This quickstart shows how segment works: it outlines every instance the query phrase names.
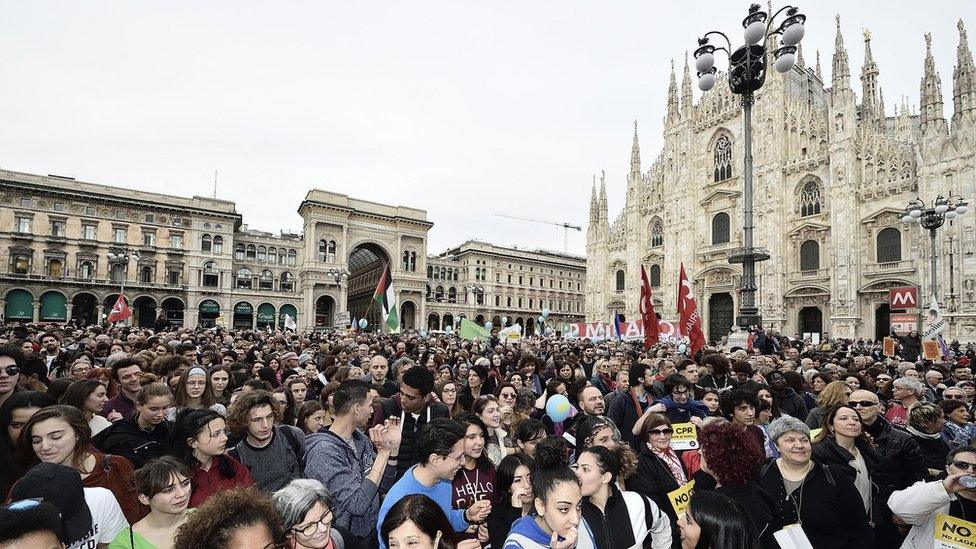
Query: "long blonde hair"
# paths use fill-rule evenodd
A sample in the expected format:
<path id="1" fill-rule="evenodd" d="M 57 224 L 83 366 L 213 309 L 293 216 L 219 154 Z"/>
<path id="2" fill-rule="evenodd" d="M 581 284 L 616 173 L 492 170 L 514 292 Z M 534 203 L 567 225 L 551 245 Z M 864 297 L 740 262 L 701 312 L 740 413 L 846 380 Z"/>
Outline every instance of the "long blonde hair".
<path id="1" fill-rule="evenodd" d="M 836 405 L 843 404 L 847 404 L 849 396 L 850 387 L 841 381 L 834 381 L 827 384 L 818 396 L 817 401 L 818 407 L 824 410 Z"/>

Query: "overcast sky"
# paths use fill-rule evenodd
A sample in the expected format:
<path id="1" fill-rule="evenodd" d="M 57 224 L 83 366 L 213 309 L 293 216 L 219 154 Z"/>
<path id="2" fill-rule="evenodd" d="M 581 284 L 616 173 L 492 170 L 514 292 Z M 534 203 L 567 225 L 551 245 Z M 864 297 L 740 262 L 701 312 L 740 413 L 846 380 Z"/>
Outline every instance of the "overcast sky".
<path id="1" fill-rule="evenodd" d="M 380 202 L 424 208 L 433 222 L 428 251 L 434 254 L 471 237 L 518 247 L 563 249 L 562 229 L 494 216 L 503 213 L 580 224 L 584 231 L 570 233 L 569 251 L 583 255 L 592 175 L 606 169 L 612 218 L 623 204 L 634 118 L 639 120 L 644 169 L 659 151 L 671 57 L 675 58 L 679 81 L 685 52 L 705 30 L 724 30 L 741 43 L 741 23 L 750 2 L 553 1 L 433 2 L 64 1 L 0 0 L 0 167 L 179 195 L 212 195 L 214 170 L 219 170 L 217 197 L 232 200 L 251 228 L 276 232 L 302 228 L 297 209 L 309 188 L 320 188 Z M 952 74 L 958 41 L 956 20 L 964 19 L 976 50 L 976 1 L 939 1 L 931 3 L 897 1 L 811 2 L 799 5 L 808 18 L 803 54 L 811 66 L 819 48 L 824 77 L 829 82 L 836 13 L 840 13 L 856 91 L 863 53 L 862 28 L 869 28 L 889 115 L 903 94 L 917 107 L 924 54 L 923 32 L 931 31 L 948 117 L 952 112 Z"/>

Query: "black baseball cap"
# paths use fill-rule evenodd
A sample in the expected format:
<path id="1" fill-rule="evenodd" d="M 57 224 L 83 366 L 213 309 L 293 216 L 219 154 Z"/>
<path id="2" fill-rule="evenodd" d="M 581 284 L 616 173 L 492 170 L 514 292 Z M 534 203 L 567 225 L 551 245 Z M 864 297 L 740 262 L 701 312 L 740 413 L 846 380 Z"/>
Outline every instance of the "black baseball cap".
<path id="1" fill-rule="evenodd" d="M 57 508 L 62 517 L 63 539 L 72 542 L 84 538 L 92 528 L 92 517 L 85 498 L 84 487 L 80 474 L 74 469 L 63 465 L 41 462 L 31 468 L 11 489 L 10 498 L 15 501 L 24 499 L 39 498 Z"/>

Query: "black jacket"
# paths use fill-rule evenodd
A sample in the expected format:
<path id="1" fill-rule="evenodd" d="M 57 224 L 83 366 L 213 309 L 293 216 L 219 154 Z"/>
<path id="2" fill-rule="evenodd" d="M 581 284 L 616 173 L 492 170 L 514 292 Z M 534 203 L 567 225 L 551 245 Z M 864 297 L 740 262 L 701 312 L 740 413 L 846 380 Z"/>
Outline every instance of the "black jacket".
<path id="1" fill-rule="evenodd" d="M 118 421 L 92 438 L 92 442 L 102 453 L 122 456 L 129 460 L 135 469 L 140 468 L 152 459 L 162 457 L 165 453 L 165 449 L 171 428 L 169 422 L 164 421 L 148 432 L 138 427 L 137 418 L 133 416 Z"/>
<path id="2" fill-rule="evenodd" d="M 757 481 L 752 481 L 743 488 L 736 488 L 725 486 L 714 488 L 715 492 L 728 497 L 742 506 L 752 521 L 763 549 L 778 549 L 779 547 L 773 536 L 773 515 L 775 503 L 770 495 L 758 485 Z M 696 479 L 696 489 L 699 484 Z"/>
<path id="3" fill-rule="evenodd" d="M 946 466 L 946 457 L 951 449 L 941 437 L 935 438 L 928 438 L 911 435 L 919 447 L 923 465 L 926 470 L 924 481 L 931 481 L 940 479 Z M 939 471 L 938 474 L 932 475 L 928 474 L 928 469 Z"/>
<path id="4" fill-rule="evenodd" d="M 503 548 L 507 538 L 515 521 L 522 517 L 522 509 L 511 505 L 510 500 L 503 500 L 493 504 L 487 521 L 490 548 Z"/>
<path id="5" fill-rule="evenodd" d="M 808 412 L 806 403 L 802 396 L 797 394 L 792 388 L 785 388 L 782 394 L 773 392 L 773 397 L 776 401 L 779 409 L 781 413 L 789 415 L 802 421 L 807 418 Z"/>
<path id="6" fill-rule="evenodd" d="M 449 410 L 443 403 L 432 401 L 423 409 L 416 420 L 411 413 L 404 413 L 400 403 L 400 394 L 395 394 L 393 398 L 381 400 L 374 415 L 374 424 L 378 424 L 391 417 L 402 418 L 401 429 L 402 435 L 400 449 L 397 462 L 397 479 L 401 478 L 406 471 L 418 461 L 416 453 L 416 438 L 420 430 L 430 419 L 441 418 L 450 418 Z"/>
<path id="7" fill-rule="evenodd" d="M 838 444 L 833 437 L 826 436 L 820 441 L 812 446 L 813 459 L 822 464 L 836 467 L 843 472 L 853 484 L 856 478 L 857 470 L 849 463 L 854 459 L 854 455 L 846 449 Z M 871 497 L 872 509 L 866 509 L 869 519 L 880 517 L 882 503 L 880 489 L 876 480 L 880 475 L 884 466 L 884 459 L 865 439 L 855 439 L 855 445 L 865 462 L 872 487 L 872 493 Z"/>
<path id="8" fill-rule="evenodd" d="M 652 536 L 650 532 L 655 521 L 660 516 L 661 510 L 656 510 L 646 502 L 646 496 L 641 497 L 645 500 L 644 505 L 637 509 L 628 508 L 627 503 L 617 486 L 611 485 L 611 494 L 607 501 L 603 512 L 586 497 L 582 502 L 582 514 L 593 534 L 597 549 L 612 549 L 635 546 L 637 542 L 633 529 L 633 522 L 638 516 L 643 515 L 648 533 L 641 545 L 645 547 L 651 547 Z M 677 533 L 672 531 L 672 539 Z M 652 515 L 656 512 L 657 516 Z"/>
<path id="9" fill-rule="evenodd" d="M 669 467 L 648 448 L 643 444 L 639 457 L 636 472 L 627 479 L 627 489 L 647 497 L 668 515 L 671 523 L 673 542 L 673 547 L 677 549 L 681 545 L 681 541 L 677 524 L 677 516 L 667 494 L 681 487 L 674 478 Z M 682 467 L 687 477 L 687 472 L 682 461 Z"/>
<path id="10" fill-rule="evenodd" d="M 831 466 L 815 464 L 799 489 L 788 495 L 779 469 L 775 459 L 769 461 L 760 474 L 759 486 L 772 496 L 774 504 L 772 523 L 773 530 L 778 531 L 786 526 L 800 522 L 814 549 L 861 549 L 874 547 L 873 535 L 867 519 L 859 493 L 843 471 Z"/>
<path id="11" fill-rule="evenodd" d="M 866 430 L 872 437 L 876 448 L 885 461 L 882 473 L 878 479 L 884 501 L 895 491 L 902 490 L 925 478 L 926 472 L 919 446 L 914 437 L 908 433 L 891 425 L 882 415 L 878 415 L 874 423 L 868 426 Z"/>
<path id="12" fill-rule="evenodd" d="M 627 442 L 636 452 L 640 453 L 640 445 L 636 437 L 632 432 L 634 426 L 637 420 L 652 403 L 652 396 L 648 391 L 646 403 L 637 402 L 641 409 L 639 414 L 634 403 L 634 395 L 631 388 L 628 392 L 617 395 L 612 401 L 607 416 L 617 427 L 623 440 Z"/>

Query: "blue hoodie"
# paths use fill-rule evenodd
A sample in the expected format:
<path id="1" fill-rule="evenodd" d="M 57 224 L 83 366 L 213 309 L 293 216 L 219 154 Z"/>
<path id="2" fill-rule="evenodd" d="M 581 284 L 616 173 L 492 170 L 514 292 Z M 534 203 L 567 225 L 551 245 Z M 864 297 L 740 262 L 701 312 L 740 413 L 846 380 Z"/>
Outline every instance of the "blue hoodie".
<path id="1" fill-rule="evenodd" d="M 551 534 L 547 534 L 540 528 L 535 519 L 536 515 L 528 515 L 515 521 L 502 549 L 546 549 L 550 548 Z M 575 549 L 595 549 L 596 545 L 593 535 L 585 520 L 581 518 L 578 530 L 578 536 Z"/>
<path id="2" fill-rule="evenodd" d="M 375 525 L 381 548 L 386 549 L 386 542 L 380 534 L 382 524 L 385 517 L 396 502 L 409 495 L 420 494 L 428 497 L 438 504 L 444 512 L 457 533 L 467 529 L 469 525 L 465 517 L 466 509 L 452 509 L 453 493 L 453 484 L 449 481 L 438 481 L 432 488 L 421 483 L 413 474 L 418 465 L 414 465 L 391 487 L 383 501 L 379 511 L 378 519 Z"/>

